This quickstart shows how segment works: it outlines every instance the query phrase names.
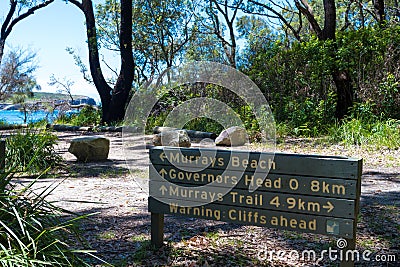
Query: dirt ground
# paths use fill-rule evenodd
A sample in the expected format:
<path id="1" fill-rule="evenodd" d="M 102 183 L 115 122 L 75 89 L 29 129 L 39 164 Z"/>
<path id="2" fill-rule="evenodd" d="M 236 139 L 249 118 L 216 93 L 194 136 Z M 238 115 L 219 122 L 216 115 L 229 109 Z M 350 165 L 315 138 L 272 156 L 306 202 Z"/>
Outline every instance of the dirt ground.
<path id="1" fill-rule="evenodd" d="M 265 259 L 266 251 L 282 249 L 287 250 L 322 249 L 330 246 L 335 247 L 336 238 L 249 226 L 236 225 L 204 220 L 166 216 L 165 223 L 165 246 L 157 251 L 149 248 L 150 232 L 150 215 L 147 211 L 147 191 L 137 182 L 148 176 L 146 161 L 148 156 L 145 148 L 134 151 L 136 158 L 134 162 L 130 161 L 130 171 L 126 163 L 121 133 L 58 132 L 59 140 L 57 151 L 64 157 L 68 171 L 55 178 L 42 178 L 36 187 L 50 186 L 56 187 L 48 199 L 52 201 L 57 201 L 57 205 L 79 214 L 94 214 L 81 223 L 82 236 L 87 242 L 86 246 L 97 251 L 96 255 L 115 266 L 304 266 L 336 266 L 337 262 L 327 261 L 318 262 L 302 261 L 292 261 L 286 258 Z M 336 154 L 351 156 L 362 156 L 365 160 L 362 182 L 361 206 L 357 234 L 357 247 L 360 251 L 371 250 L 373 255 L 395 255 L 396 260 L 389 262 L 358 262 L 355 266 L 400 266 L 400 242 L 399 238 L 400 226 L 400 151 L 374 151 L 349 150 L 339 146 L 320 147 L 301 141 L 287 142 L 279 145 L 277 149 L 287 152 L 321 154 L 329 155 Z M 74 156 L 67 152 L 70 140 L 80 135 L 100 135 L 111 139 L 109 159 L 103 162 L 91 163 L 77 163 Z M 107 266 L 98 261 L 93 260 L 93 266 Z"/>

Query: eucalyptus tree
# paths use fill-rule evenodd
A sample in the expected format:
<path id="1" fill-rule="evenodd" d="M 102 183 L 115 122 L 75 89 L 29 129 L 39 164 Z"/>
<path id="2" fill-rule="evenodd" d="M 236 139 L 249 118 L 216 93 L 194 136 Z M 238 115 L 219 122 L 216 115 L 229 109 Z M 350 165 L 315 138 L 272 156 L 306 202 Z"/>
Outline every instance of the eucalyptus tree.
<path id="1" fill-rule="evenodd" d="M 132 89 L 132 85 L 134 77 L 133 69 L 135 69 L 135 63 L 133 59 L 132 34 L 132 0 L 120 0 L 120 12 L 119 29 L 117 43 L 120 54 L 121 62 L 119 74 L 113 87 L 109 85 L 104 77 L 100 63 L 99 50 L 99 46 L 94 9 L 93 4 L 91 0 L 68 0 L 67 2 L 71 3 L 80 9 L 85 16 L 87 39 L 89 58 L 90 73 L 94 84 L 100 96 L 102 107 L 102 123 L 109 123 L 123 120 L 125 113 L 125 107 L 128 101 Z"/>
<path id="2" fill-rule="evenodd" d="M 252 64 L 253 59 L 255 59 L 259 54 L 263 53 L 264 57 L 267 53 L 272 56 L 273 56 L 276 49 L 276 42 L 279 37 L 278 33 L 273 31 L 269 25 L 268 21 L 265 18 L 253 15 L 248 16 L 241 16 L 238 20 L 236 25 L 238 36 L 246 41 L 246 45 L 241 53 L 241 58 L 238 63 L 241 68 L 250 68 Z M 265 60 L 268 58 L 264 58 Z"/>
<path id="3" fill-rule="evenodd" d="M 214 35 L 219 42 L 219 46 L 223 49 L 226 61 L 232 68 L 237 68 L 237 61 L 238 49 L 237 40 L 236 25 L 240 8 L 244 1 L 242 0 L 209 0 L 205 1 L 201 1 L 199 12 L 197 12 L 199 25 L 203 29 L 202 33 L 206 35 Z"/>
<path id="4" fill-rule="evenodd" d="M 9 8 L 6 17 L 2 20 L 0 32 L 0 64 L 4 55 L 5 42 L 11 33 L 14 27 L 23 20 L 28 17 L 34 14 L 36 11 L 45 7 L 55 0 L 9 0 Z"/>
<path id="5" fill-rule="evenodd" d="M 287 33 L 291 33 L 297 41 L 302 41 L 304 37 L 304 33 L 312 33 L 319 40 L 324 42 L 333 43 L 330 53 L 333 58 L 339 49 L 335 43 L 337 26 L 337 13 L 335 0 L 323 0 L 323 14 L 316 14 L 311 5 L 307 0 L 281 1 L 270 1 L 248 0 L 245 6 L 244 11 L 248 13 L 253 13 L 270 18 L 274 22 L 278 21 Z M 331 76 L 336 87 L 337 97 L 335 116 L 339 119 L 343 119 L 349 109 L 353 104 L 353 100 L 354 90 L 351 81 L 351 75 L 347 70 L 333 64 L 331 68 Z M 319 21 L 319 15 L 323 20 Z M 307 25 L 303 22 L 307 20 Z M 305 32 L 304 28 L 309 28 Z M 305 38 L 309 38 L 306 34 Z"/>
<path id="6" fill-rule="evenodd" d="M 37 84 L 36 79 L 34 74 L 38 66 L 36 62 L 36 53 L 26 49 L 19 49 L 13 49 L 5 56 L 0 69 L 0 101 L 8 98 L 14 94 L 22 95 L 31 96 L 33 89 L 41 89 Z"/>
<path id="7" fill-rule="evenodd" d="M 133 29 L 132 33 L 133 47 L 133 55 L 135 63 L 135 82 L 138 86 L 145 81 L 151 76 L 182 61 L 184 52 L 196 33 L 194 26 L 194 18 L 192 10 L 194 4 L 190 1 L 178 0 L 168 0 L 164 1 L 148 0 L 138 0 L 133 2 Z M 98 25 L 99 40 L 103 47 L 112 51 L 119 52 L 118 40 L 119 24 L 120 19 L 118 2 L 114 0 L 108 0 L 103 4 L 96 5 L 96 18 Z"/>

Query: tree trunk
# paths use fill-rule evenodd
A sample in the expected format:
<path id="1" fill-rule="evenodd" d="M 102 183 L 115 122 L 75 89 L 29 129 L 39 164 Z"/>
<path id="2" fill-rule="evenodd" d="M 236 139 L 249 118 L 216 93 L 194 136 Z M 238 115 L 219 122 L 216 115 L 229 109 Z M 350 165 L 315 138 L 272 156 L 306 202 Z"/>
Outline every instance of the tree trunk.
<path id="1" fill-rule="evenodd" d="M 373 2 L 374 6 L 374 10 L 376 18 L 379 24 L 382 25 L 385 21 L 385 7 L 384 0 L 374 0 Z"/>
<path id="2" fill-rule="evenodd" d="M 75 0 L 69 1 L 81 9 L 85 16 L 86 22 L 88 44 L 90 72 L 94 83 L 100 96 L 102 107 L 102 123 L 108 124 L 112 122 L 124 120 L 125 109 L 129 96 L 131 90 L 134 77 L 134 67 L 132 47 L 132 0 L 122 0 L 121 5 L 120 45 L 121 55 L 121 68 L 114 90 L 108 85 L 102 73 L 99 57 L 95 19 L 92 0 L 83 0 L 82 4 Z"/>
<path id="3" fill-rule="evenodd" d="M 1 64 L 4 53 L 5 41 L 5 40 L 6 39 L 0 39 L 0 66 Z"/>
<path id="4" fill-rule="evenodd" d="M 341 71 L 335 70 L 332 75 L 337 91 L 337 100 L 336 104 L 335 117 L 340 120 L 344 119 L 344 118 L 353 104 L 353 90 L 350 77 L 347 71 Z"/>
<path id="5" fill-rule="evenodd" d="M 336 26 L 336 13 L 335 0 L 325 0 L 324 1 L 323 0 L 325 17 L 324 22 L 324 27 L 322 31 L 322 34 L 321 39 L 324 40 L 335 40 Z"/>
<path id="6" fill-rule="evenodd" d="M 113 92 L 108 114 L 105 118 L 108 121 L 120 121 L 124 119 L 125 113 L 125 108 L 129 99 L 129 95 L 132 89 L 132 85 L 134 78 L 134 66 L 132 40 L 132 0 L 121 0 L 121 20 L 119 40 L 120 41 L 121 61 L 121 70 L 114 89 Z"/>
<path id="7" fill-rule="evenodd" d="M 332 72 L 332 77 L 336 87 L 337 94 L 337 98 L 335 116 L 337 119 L 342 120 L 345 116 L 350 108 L 353 104 L 353 90 L 349 73 L 345 70 L 340 70 L 335 66 Z M 336 13 L 335 0 L 324 0 L 324 13 L 325 11 L 324 29 L 322 30 L 321 39 L 324 40 L 335 40 L 336 24 Z M 336 43 L 333 49 L 332 54 L 333 55 L 337 54 L 337 46 Z"/>
<path id="8" fill-rule="evenodd" d="M 93 9 L 93 5 L 91 0 L 83 0 L 81 8 L 85 16 L 88 43 L 90 71 L 93 81 L 98 92 L 101 100 L 102 108 L 102 122 L 109 122 L 106 120 L 106 116 L 109 112 L 110 108 L 111 94 L 112 89 L 107 83 L 102 73 L 99 57 L 98 48 L 97 35 L 96 31 L 95 18 Z"/>

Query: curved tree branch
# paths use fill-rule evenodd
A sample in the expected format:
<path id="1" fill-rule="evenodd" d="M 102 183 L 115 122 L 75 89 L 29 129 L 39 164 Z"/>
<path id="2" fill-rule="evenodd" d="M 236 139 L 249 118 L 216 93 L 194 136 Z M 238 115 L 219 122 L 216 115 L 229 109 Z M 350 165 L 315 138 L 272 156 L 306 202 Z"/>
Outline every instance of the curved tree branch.
<path id="1" fill-rule="evenodd" d="M 311 8 L 305 0 L 301 0 L 302 3 L 301 3 L 297 0 L 295 0 L 295 5 L 300 12 L 306 17 L 312 28 L 315 32 L 318 37 L 320 38 L 322 34 L 322 30 L 311 11 Z"/>
<path id="2" fill-rule="evenodd" d="M 19 22 L 25 18 L 33 14 L 37 10 L 45 7 L 51 3 L 55 1 L 53 0 L 49 0 L 47 1 L 46 1 L 41 4 L 35 6 L 29 9 L 24 13 L 13 19 L 7 28 L 7 29 L 5 32 L 6 37 L 9 35 L 13 27 Z"/>
<path id="3" fill-rule="evenodd" d="M 249 3 L 259 6 L 272 13 L 273 14 L 292 32 L 295 38 L 299 41 L 301 41 L 301 38 L 298 31 L 295 29 L 293 27 L 286 19 L 286 18 L 281 15 L 283 14 L 281 14 L 272 8 L 265 4 L 253 0 L 249 0 Z M 246 13 L 250 13 L 252 12 L 248 11 L 242 10 Z M 267 14 L 266 14 L 263 15 L 269 17 L 271 16 Z"/>

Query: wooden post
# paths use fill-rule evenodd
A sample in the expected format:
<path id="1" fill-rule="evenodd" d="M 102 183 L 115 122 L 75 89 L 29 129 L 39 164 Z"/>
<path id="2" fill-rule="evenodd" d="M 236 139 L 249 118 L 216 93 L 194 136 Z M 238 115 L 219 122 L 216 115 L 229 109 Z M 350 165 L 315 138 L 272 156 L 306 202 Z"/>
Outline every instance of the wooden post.
<path id="1" fill-rule="evenodd" d="M 156 246 L 154 247 L 159 248 L 163 246 L 164 225 L 164 214 L 156 213 L 151 212 L 151 245 Z"/>
<path id="2" fill-rule="evenodd" d="M 355 250 L 355 246 L 356 242 L 355 235 L 353 239 L 343 239 L 347 241 L 347 245 L 342 251 L 343 253 L 341 261 L 339 266 L 342 267 L 354 267 L 354 263 L 356 259 L 357 261 L 357 253 Z M 353 252 L 349 252 L 351 251 L 353 251 Z M 354 257 L 354 259 L 351 258 Z"/>
<path id="3" fill-rule="evenodd" d="M 0 170 L 2 173 L 5 169 L 5 161 L 6 151 L 5 153 L 6 141 L 4 140 L 0 140 Z"/>

